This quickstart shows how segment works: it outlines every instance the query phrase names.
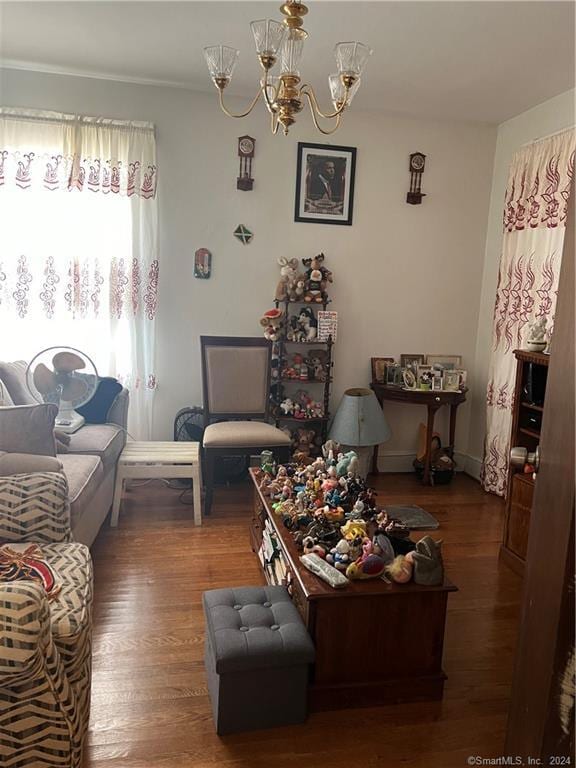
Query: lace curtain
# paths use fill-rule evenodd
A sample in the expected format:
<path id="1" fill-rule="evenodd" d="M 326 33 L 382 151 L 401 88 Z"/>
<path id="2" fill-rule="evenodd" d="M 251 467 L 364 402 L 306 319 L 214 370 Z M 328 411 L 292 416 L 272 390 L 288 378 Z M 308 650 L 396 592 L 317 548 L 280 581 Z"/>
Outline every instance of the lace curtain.
<path id="1" fill-rule="evenodd" d="M 516 362 L 512 351 L 525 345 L 531 323 L 537 318 L 546 317 L 549 331 L 553 325 L 568 204 L 575 159 L 575 137 L 573 129 L 522 148 L 513 158 L 506 190 L 503 223 L 503 239 L 493 323 L 493 345 L 487 392 L 487 430 L 481 480 L 485 490 L 501 495 L 506 494 Z"/>
<path id="2" fill-rule="evenodd" d="M 129 431 L 142 440 L 150 437 L 152 402 L 157 383 L 154 364 L 155 326 L 158 278 L 158 220 L 156 194 L 157 166 L 153 125 L 56 113 L 2 108 L 0 117 L 0 359 L 29 359 L 46 346 L 65 345 L 80 348 L 94 360 L 101 375 L 117 376 L 131 392 Z"/>

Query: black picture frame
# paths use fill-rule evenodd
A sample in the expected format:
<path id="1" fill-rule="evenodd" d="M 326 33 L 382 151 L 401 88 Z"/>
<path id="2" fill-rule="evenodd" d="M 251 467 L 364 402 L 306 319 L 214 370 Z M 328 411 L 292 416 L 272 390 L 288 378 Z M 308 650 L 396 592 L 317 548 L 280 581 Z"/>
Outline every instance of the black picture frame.
<path id="1" fill-rule="evenodd" d="M 297 150 L 297 168 L 295 206 L 295 222 L 351 226 L 353 219 L 353 211 L 356 159 L 356 147 L 349 147 L 299 142 Z M 328 166 L 326 175 L 322 173 L 322 167 L 329 162 L 332 168 L 332 177 Z"/>

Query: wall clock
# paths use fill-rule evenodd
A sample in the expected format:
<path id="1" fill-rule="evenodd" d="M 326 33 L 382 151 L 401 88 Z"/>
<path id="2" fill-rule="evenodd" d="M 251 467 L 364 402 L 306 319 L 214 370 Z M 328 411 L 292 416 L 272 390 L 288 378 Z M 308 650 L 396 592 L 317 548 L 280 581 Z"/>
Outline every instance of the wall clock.
<path id="1" fill-rule="evenodd" d="M 238 154 L 240 158 L 240 163 L 239 176 L 237 180 L 237 189 L 244 191 L 250 191 L 253 189 L 252 166 L 252 159 L 254 158 L 255 142 L 254 138 L 246 135 L 238 138 Z"/>
<path id="2" fill-rule="evenodd" d="M 421 204 L 423 196 L 427 196 L 421 190 L 422 175 L 425 167 L 425 160 L 426 156 L 420 152 L 415 152 L 410 155 L 409 169 L 411 174 L 410 185 L 410 190 L 407 194 L 406 202 L 413 205 Z"/>

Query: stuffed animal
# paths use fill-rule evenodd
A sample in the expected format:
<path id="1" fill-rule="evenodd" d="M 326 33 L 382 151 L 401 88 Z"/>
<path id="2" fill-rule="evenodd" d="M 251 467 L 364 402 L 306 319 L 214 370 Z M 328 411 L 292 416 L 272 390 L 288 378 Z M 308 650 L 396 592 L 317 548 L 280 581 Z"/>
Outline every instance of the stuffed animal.
<path id="1" fill-rule="evenodd" d="M 295 435 L 296 443 L 296 450 L 302 453 L 306 456 L 309 456 L 311 451 L 315 435 L 315 431 L 311 429 L 298 428 Z"/>
<path id="2" fill-rule="evenodd" d="M 414 582 L 420 585 L 431 586 L 442 585 L 444 577 L 443 561 L 441 551 L 442 540 L 436 541 L 429 536 L 425 536 L 415 544 L 417 549 L 405 557 L 412 556 L 414 567 Z"/>
<path id="3" fill-rule="evenodd" d="M 326 291 L 327 283 L 333 281 L 332 274 L 323 264 L 325 257 L 323 252 L 315 257 L 302 260 L 305 267 L 307 268 L 305 274 L 305 290 L 303 298 L 305 302 L 312 303 L 324 303 L 328 301 L 328 296 Z"/>
<path id="4" fill-rule="evenodd" d="M 326 350 L 320 349 L 311 350 L 306 361 L 309 370 L 308 375 L 309 379 L 323 382 L 326 380 L 327 374 L 326 368 L 328 355 Z"/>
<path id="5" fill-rule="evenodd" d="M 412 577 L 413 566 L 412 553 L 408 553 L 407 555 L 398 555 L 386 568 L 386 574 L 395 582 L 400 584 L 409 582 Z"/>
<path id="6" fill-rule="evenodd" d="M 350 473 L 354 475 L 356 474 L 358 467 L 358 457 L 355 451 L 350 451 L 345 454 L 339 454 L 336 467 L 338 476 L 340 477 Z"/>
<path id="7" fill-rule="evenodd" d="M 303 538 L 302 543 L 303 550 L 305 554 L 316 554 L 322 558 L 326 558 L 326 550 L 322 546 L 315 542 L 314 538 L 309 535 Z"/>
<path id="8" fill-rule="evenodd" d="M 278 341 L 282 335 L 282 324 L 283 310 L 278 308 L 277 308 L 266 311 L 260 320 L 260 324 L 264 329 L 264 337 L 273 342 Z"/>
<path id="9" fill-rule="evenodd" d="M 384 572 L 386 567 L 385 561 L 377 555 L 373 554 L 369 554 L 360 558 L 354 562 L 350 564 L 346 570 L 346 577 L 352 580 L 360 580 L 380 577 Z"/>
<path id="10" fill-rule="evenodd" d="M 296 277 L 298 265 L 298 261 L 295 257 L 289 260 L 283 257 L 278 259 L 278 263 L 281 267 L 280 274 L 281 276 L 276 289 L 275 296 L 275 300 L 280 301 L 286 301 L 289 297 Z"/>
<path id="11" fill-rule="evenodd" d="M 341 571 L 345 571 L 350 563 L 350 545 L 346 539 L 341 539 L 330 551 L 326 556 L 326 560 L 337 569 Z"/>
<path id="12" fill-rule="evenodd" d="M 315 340 L 317 335 L 317 328 L 318 324 L 316 318 L 312 309 L 308 307 L 303 307 L 299 314 L 297 322 L 302 331 L 304 337 L 303 341 L 310 342 Z"/>
<path id="13" fill-rule="evenodd" d="M 280 403 L 280 408 L 283 412 L 285 416 L 291 415 L 294 410 L 294 402 L 289 398 L 287 398 Z"/>

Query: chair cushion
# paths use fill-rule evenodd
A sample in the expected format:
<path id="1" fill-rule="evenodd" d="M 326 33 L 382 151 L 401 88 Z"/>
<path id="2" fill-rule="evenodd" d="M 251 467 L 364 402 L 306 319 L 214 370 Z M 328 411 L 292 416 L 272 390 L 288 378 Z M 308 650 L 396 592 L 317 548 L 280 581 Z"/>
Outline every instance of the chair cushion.
<path id="1" fill-rule="evenodd" d="M 69 488 L 70 516 L 71 529 L 74 529 L 99 487 L 103 479 L 104 471 L 102 463 L 99 457 L 93 455 L 68 453 L 60 455 L 64 473 L 67 479 Z"/>
<path id="2" fill-rule="evenodd" d="M 62 464 L 57 458 L 50 456 L 8 452 L 0 451 L 0 477 L 18 474 L 28 474 L 34 472 L 62 472 Z"/>
<path id="3" fill-rule="evenodd" d="M 9 393 L 7 388 L 4 384 L 0 378 L 0 407 L 4 407 L 13 406 L 14 403 Z"/>
<path id="4" fill-rule="evenodd" d="M 79 431 L 71 435 L 71 440 L 67 447 L 67 454 L 85 454 L 97 456 L 101 459 L 105 470 L 111 465 L 116 463 L 118 458 L 124 447 L 126 440 L 125 432 L 121 427 L 108 424 L 86 424 Z"/>
<path id="5" fill-rule="evenodd" d="M 266 587 L 243 587 L 213 590 L 203 593 L 203 600 L 207 629 L 218 673 L 307 664 L 314 660 L 314 647 L 298 611 L 284 587 L 270 586 Z"/>
<path id="6" fill-rule="evenodd" d="M 203 443 L 204 447 L 224 447 L 235 448 L 248 447 L 289 446 L 291 442 L 290 438 L 286 433 L 270 424 L 260 422 L 244 421 L 230 421 L 210 425 L 204 430 Z"/>

